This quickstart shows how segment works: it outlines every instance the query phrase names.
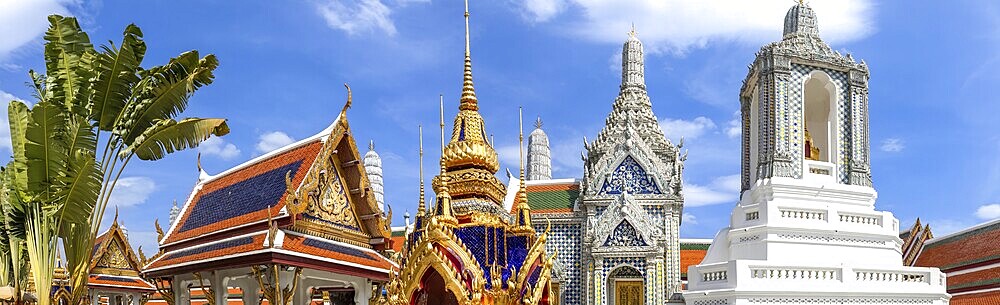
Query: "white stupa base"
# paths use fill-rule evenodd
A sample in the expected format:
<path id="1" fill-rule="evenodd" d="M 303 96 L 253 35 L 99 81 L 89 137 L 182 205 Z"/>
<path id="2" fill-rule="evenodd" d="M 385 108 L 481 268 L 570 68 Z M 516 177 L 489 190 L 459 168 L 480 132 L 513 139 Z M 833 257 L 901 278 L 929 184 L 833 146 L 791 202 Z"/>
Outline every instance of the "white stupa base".
<path id="1" fill-rule="evenodd" d="M 716 305 L 855 304 L 948 304 L 945 275 L 936 268 L 903 267 L 900 251 L 901 241 L 898 236 L 898 221 L 888 212 L 875 211 L 874 204 L 877 194 L 871 187 L 838 184 L 831 177 L 807 175 L 804 179 L 778 178 L 761 180 L 743 195 L 731 217 L 731 226 L 720 230 L 701 264 L 688 268 L 688 290 L 682 294 L 687 305 Z"/>

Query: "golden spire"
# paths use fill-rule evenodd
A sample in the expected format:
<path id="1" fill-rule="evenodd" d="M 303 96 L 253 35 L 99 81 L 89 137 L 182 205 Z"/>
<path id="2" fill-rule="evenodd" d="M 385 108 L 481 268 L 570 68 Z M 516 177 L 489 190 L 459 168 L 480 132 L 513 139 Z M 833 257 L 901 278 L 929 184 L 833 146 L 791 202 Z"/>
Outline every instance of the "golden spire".
<path id="1" fill-rule="evenodd" d="M 423 152 L 422 129 L 422 125 L 418 125 L 419 151 L 419 177 L 420 183 L 419 196 L 419 202 L 417 216 L 421 217 L 425 214 L 426 210 L 425 203 L 425 197 L 423 167 Z"/>
<path id="2" fill-rule="evenodd" d="M 517 201 L 518 201 L 517 212 L 517 225 L 521 226 L 524 230 L 531 230 L 530 212 L 530 208 L 528 204 L 526 187 L 525 182 L 525 175 L 523 133 L 523 114 L 522 107 L 519 107 L 519 160 L 520 174 L 519 189 Z"/>
<path id="3" fill-rule="evenodd" d="M 628 33 L 629 37 L 636 37 L 637 35 L 636 29 L 634 23 L 635 22 L 631 23 L 631 28 L 629 32 Z"/>
<path id="4" fill-rule="evenodd" d="M 465 19 L 465 62 L 464 69 L 463 90 L 461 96 L 460 110 L 468 110 L 477 111 L 478 109 L 477 98 L 474 89 L 472 76 L 470 44 L 469 15 L 470 17 L 468 0 L 465 0 L 465 11 L 464 15 Z"/>
<path id="5" fill-rule="evenodd" d="M 443 94 L 441 94 L 440 96 L 439 94 L 440 112 L 440 122 L 441 144 L 441 149 L 443 153 L 445 146 L 445 130 L 444 111 L 443 98 Z"/>
<path id="6" fill-rule="evenodd" d="M 478 199 L 472 201 L 480 203 L 470 205 L 462 205 L 456 212 L 464 215 L 471 210 L 496 210 L 495 207 L 483 206 L 479 208 L 480 204 L 502 205 L 505 191 L 504 185 L 495 175 L 500 167 L 497 153 L 490 143 L 482 115 L 478 111 L 478 102 L 473 89 L 471 69 L 471 58 L 469 50 L 468 9 L 468 1 L 466 1 L 466 43 L 464 81 L 458 112 L 454 118 L 452 131 L 449 142 L 443 146 L 441 157 L 449 177 L 441 176 L 435 178 L 434 185 L 436 191 L 441 186 L 440 179 L 449 178 L 451 195 L 457 200 Z M 459 175 L 464 178 L 458 179 Z M 444 125 L 442 120 L 442 131 Z"/>

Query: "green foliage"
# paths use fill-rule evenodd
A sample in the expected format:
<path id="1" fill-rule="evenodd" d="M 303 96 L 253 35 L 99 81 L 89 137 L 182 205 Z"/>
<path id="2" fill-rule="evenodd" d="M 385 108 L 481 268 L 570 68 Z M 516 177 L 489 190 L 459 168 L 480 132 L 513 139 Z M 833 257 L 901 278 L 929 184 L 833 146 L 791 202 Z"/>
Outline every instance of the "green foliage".
<path id="1" fill-rule="evenodd" d="M 213 81 L 218 62 L 213 55 L 201 57 L 197 51 L 184 52 L 163 65 L 144 69 L 142 65 L 146 49 L 140 28 L 132 24 L 125 28 L 121 45 L 116 47 L 113 42 L 96 50 L 74 17 L 49 16 L 50 28 L 45 34 L 45 76 L 29 70 L 29 76 L 38 102 L 30 108 L 22 102 L 12 101 L 8 110 L 14 158 L 6 168 L 0 169 L 0 212 L 0 276 L 0 283 L 23 287 L 20 274 L 27 269 L 23 253 L 31 261 L 30 270 L 37 283 L 51 283 L 58 240 L 62 240 L 73 293 L 72 305 L 84 303 L 91 250 L 109 200 L 117 181 L 133 156 L 143 160 L 156 160 L 176 151 L 195 147 L 213 135 L 222 136 L 230 132 L 225 119 L 174 118 L 185 110 L 193 93 Z M 40 305 L 48 305 L 50 285 L 36 285 Z"/>

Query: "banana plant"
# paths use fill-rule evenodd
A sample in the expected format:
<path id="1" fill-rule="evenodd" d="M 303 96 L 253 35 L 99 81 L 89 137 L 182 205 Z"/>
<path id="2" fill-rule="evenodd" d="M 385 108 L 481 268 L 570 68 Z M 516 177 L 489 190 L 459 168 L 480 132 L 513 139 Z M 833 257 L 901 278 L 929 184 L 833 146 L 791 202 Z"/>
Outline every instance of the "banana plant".
<path id="1" fill-rule="evenodd" d="M 166 64 L 145 69 L 142 65 L 146 49 L 140 28 L 134 25 L 126 26 L 120 46 L 110 42 L 99 50 L 95 49 L 75 18 L 55 15 L 49 17 L 50 26 L 45 35 L 46 75 L 29 72 L 37 103 L 30 107 L 19 101 L 10 102 L 9 113 L 14 159 L 3 172 L 9 172 L 10 181 L 6 186 L 10 216 L 24 220 L 16 231 L 22 230 L 35 283 L 51 283 L 57 245 L 61 239 L 65 252 L 72 294 L 71 305 L 84 303 L 92 247 L 116 183 L 131 159 L 158 160 L 173 152 L 195 147 L 212 136 L 222 136 L 230 132 L 225 119 L 211 118 L 176 119 L 187 107 L 190 98 L 197 89 L 212 83 L 218 62 L 214 55 L 200 56 L 198 51 L 189 51 L 169 60 Z M 36 285 L 40 305 L 49 305 L 51 285 Z"/>

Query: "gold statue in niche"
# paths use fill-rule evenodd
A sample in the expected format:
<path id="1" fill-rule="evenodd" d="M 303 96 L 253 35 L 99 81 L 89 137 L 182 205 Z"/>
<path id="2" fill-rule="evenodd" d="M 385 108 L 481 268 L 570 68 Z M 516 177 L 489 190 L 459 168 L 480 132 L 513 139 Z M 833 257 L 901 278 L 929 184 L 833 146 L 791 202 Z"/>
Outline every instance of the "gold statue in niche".
<path id="1" fill-rule="evenodd" d="M 808 126 L 805 129 L 805 135 L 804 154 L 807 159 L 811 160 L 820 161 L 820 149 L 815 145 L 811 136 L 808 130 Z"/>

